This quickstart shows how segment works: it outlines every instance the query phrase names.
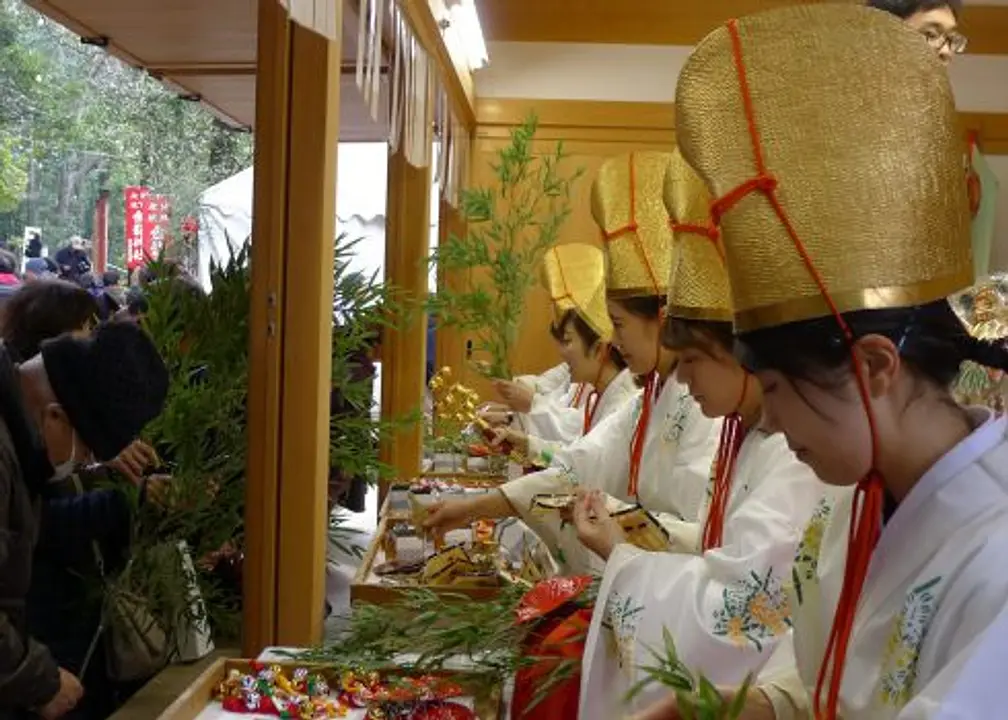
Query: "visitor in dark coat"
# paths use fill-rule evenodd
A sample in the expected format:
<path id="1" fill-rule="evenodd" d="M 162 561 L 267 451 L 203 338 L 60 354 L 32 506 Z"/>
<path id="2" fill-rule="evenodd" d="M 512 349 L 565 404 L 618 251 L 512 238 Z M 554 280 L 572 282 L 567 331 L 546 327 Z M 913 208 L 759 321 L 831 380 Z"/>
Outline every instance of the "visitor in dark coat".
<path id="1" fill-rule="evenodd" d="M 33 549 L 41 537 L 40 552 L 56 544 L 64 547 L 117 540 L 106 535 L 121 523 L 109 520 L 110 514 L 122 518 L 123 500 L 115 500 L 114 490 L 59 502 L 45 502 L 45 485 L 50 478 L 66 476 L 78 463 L 111 460 L 161 411 L 167 392 L 167 371 L 149 337 L 132 324 L 116 323 L 102 326 L 86 339 L 67 335 L 43 343 L 41 353 L 16 366 L 6 349 L 0 346 L 0 720 L 13 720 L 36 713 L 45 718 L 63 717 L 79 703 L 84 689 L 71 670 L 60 666 L 49 649 L 29 631 L 26 600 L 31 582 Z"/>

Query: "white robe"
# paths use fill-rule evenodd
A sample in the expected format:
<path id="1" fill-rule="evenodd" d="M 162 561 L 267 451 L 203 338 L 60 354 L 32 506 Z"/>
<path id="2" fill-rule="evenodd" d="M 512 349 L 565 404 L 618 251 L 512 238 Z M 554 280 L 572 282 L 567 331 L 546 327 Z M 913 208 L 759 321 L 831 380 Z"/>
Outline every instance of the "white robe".
<path id="1" fill-rule="evenodd" d="M 589 489 L 598 489 L 623 502 L 638 502 L 664 523 L 673 524 L 685 518 L 696 519 L 708 482 L 710 464 L 716 450 L 721 422 L 705 418 L 685 387 L 671 377 L 665 383 L 652 409 L 649 426 L 646 430 L 638 479 L 638 495 L 634 499 L 628 493 L 631 441 L 643 401 L 642 393 L 596 425 L 591 431 L 555 455 L 553 467 L 509 481 L 500 488 L 525 522 L 546 542 L 566 573 L 582 573 L 602 568 L 603 562 L 582 546 L 572 525 L 561 523 L 558 513 L 530 512 L 534 495 L 571 493 L 579 486 Z"/>
<path id="2" fill-rule="evenodd" d="M 969 411 L 977 429 L 927 471 L 885 524 L 869 568 L 852 631 L 837 713 L 844 720 L 917 720 L 937 717 L 943 700 L 957 681 L 982 637 L 1008 603 L 1008 442 L 1005 418 L 993 419 L 989 410 L 974 408 Z M 793 569 L 794 587 L 792 602 L 796 667 L 811 698 L 843 581 L 852 496 L 847 495 L 832 506 L 822 505 L 805 531 Z M 1004 703 L 995 715 L 971 714 L 950 716 L 985 720 L 1008 716 Z M 1003 666 L 992 672 L 999 678 L 1005 678 Z"/>
<path id="3" fill-rule="evenodd" d="M 584 434 L 584 413 L 591 387 L 585 389 L 580 407 L 571 407 L 570 403 L 560 410 L 572 415 L 577 424 L 576 433 L 568 441 L 553 440 L 536 435 L 528 435 L 529 450 L 528 455 L 530 461 L 546 466 L 551 465 L 558 452 Z M 624 369 L 613 378 L 596 402 L 591 421 L 590 430 L 616 411 L 640 392 L 634 377 L 628 370 Z"/>
<path id="4" fill-rule="evenodd" d="M 547 394 L 557 391 L 566 391 L 571 384 L 570 369 L 566 362 L 562 362 L 539 375 L 525 375 L 513 377 L 514 382 L 520 383 L 531 389 L 535 394 Z"/>
<path id="5" fill-rule="evenodd" d="M 680 552 L 646 552 L 628 544 L 618 545 L 607 562 L 586 643 L 580 700 L 581 720 L 603 720 L 646 707 L 669 690 L 655 685 L 636 697 L 631 708 L 623 703 L 628 690 L 644 677 L 639 668 L 656 664 L 650 649 L 662 650 L 664 629 L 669 630 L 683 664 L 718 685 L 739 685 L 749 673 L 757 674 L 789 634 L 790 623 L 786 587 L 800 534 L 828 488 L 788 448 L 784 436 L 752 430 L 740 446 L 725 516 L 722 547 L 701 553 L 699 541 L 709 505 L 690 532 L 679 533 L 685 543 L 690 536 L 694 544 Z M 784 652 L 785 662 L 793 663 L 789 647 Z"/>
<path id="6" fill-rule="evenodd" d="M 993 624 L 974 641 L 974 647 L 969 653 L 958 679 L 945 696 L 937 713 L 931 716 L 938 720 L 970 720 L 974 718 L 997 718 L 1005 713 L 1006 706 L 1004 694 L 1005 668 L 1008 668 L 1008 606 L 1006 606 Z"/>
<path id="7" fill-rule="evenodd" d="M 571 443 L 583 434 L 583 410 L 591 385 L 569 384 L 566 388 L 558 388 L 544 394 L 534 394 L 529 413 L 515 413 L 515 423 L 518 429 L 530 437 L 537 437 L 545 441 L 565 445 Z"/>

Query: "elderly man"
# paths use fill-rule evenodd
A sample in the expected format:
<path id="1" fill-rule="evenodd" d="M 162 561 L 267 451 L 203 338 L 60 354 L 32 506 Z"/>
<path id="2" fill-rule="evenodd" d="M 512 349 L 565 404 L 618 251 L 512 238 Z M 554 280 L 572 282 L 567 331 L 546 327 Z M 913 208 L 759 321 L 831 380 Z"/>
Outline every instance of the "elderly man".
<path id="1" fill-rule="evenodd" d="M 40 484 L 53 477 L 63 477 L 79 463 L 110 460 L 118 455 L 162 409 L 168 391 L 168 373 L 150 338 L 137 325 L 113 322 L 99 327 L 89 338 L 66 335 L 44 343 L 40 354 L 16 366 L 0 347 L 0 577 L 4 578 L 0 592 L 0 719 L 17 718 L 31 712 L 52 720 L 70 712 L 84 693 L 78 678 L 57 665 L 48 649 L 28 635 L 25 600 L 31 580 L 32 554 L 38 535 L 62 529 L 63 523 L 48 505 L 40 526 Z"/>

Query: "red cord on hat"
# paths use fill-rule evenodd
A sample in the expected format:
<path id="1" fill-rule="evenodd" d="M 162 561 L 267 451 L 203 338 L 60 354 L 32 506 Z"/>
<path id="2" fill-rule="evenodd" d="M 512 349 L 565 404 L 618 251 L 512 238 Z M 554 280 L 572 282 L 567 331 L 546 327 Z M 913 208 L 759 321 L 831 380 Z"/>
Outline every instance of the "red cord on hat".
<path id="1" fill-rule="evenodd" d="M 878 452 L 877 434 L 865 379 L 854 349 L 853 334 L 830 295 L 826 286 L 777 196 L 777 180 L 767 171 L 755 118 L 754 108 L 746 74 L 741 40 L 736 19 L 727 23 L 750 138 L 752 142 L 757 174 L 717 200 L 712 207 L 712 215 L 716 224 L 739 200 L 753 192 L 759 192 L 767 199 L 787 233 L 847 340 L 853 369 L 870 428 L 872 447 L 871 469 L 858 483 L 854 495 L 848 539 L 848 548 L 843 585 L 823 659 L 818 673 L 814 701 L 814 709 L 817 720 L 836 720 L 840 689 L 855 615 L 873 551 L 880 534 L 883 505 L 883 487 L 882 478 L 876 467 Z M 825 688 L 826 692 L 825 707 L 822 696 Z"/>
<path id="2" fill-rule="evenodd" d="M 607 242 L 611 241 L 629 233 L 634 233 L 633 238 L 634 244 L 650 277 L 655 296 L 661 295 L 660 286 L 658 280 L 639 235 L 637 233 L 639 227 L 636 217 L 636 191 L 634 157 L 634 153 L 629 153 L 629 160 L 629 222 L 625 225 L 610 232 L 602 231 L 603 240 Z"/>

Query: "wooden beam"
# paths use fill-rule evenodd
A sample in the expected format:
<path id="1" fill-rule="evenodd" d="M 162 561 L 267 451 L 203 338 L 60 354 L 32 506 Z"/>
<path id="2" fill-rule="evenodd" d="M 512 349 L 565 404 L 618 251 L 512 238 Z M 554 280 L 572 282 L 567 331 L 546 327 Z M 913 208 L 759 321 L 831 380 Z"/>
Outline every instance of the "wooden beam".
<path id="1" fill-rule="evenodd" d="M 329 470 L 333 278 L 337 152 L 339 135 L 340 77 L 340 39 L 330 40 L 300 25 L 292 24 L 287 186 L 287 216 L 285 254 L 283 358 L 278 553 L 277 643 L 287 646 L 307 646 L 321 642 L 325 591 L 325 560 L 328 547 L 327 496 Z M 338 13 L 343 4 L 335 3 Z"/>
<path id="2" fill-rule="evenodd" d="M 422 410 L 425 387 L 426 336 L 427 318 L 422 305 L 427 295 L 431 190 L 431 168 L 416 168 L 409 164 L 400 152 L 389 157 L 388 169 L 385 257 L 385 282 L 394 292 L 401 313 L 394 320 L 395 327 L 387 328 L 383 336 L 382 358 L 381 417 L 388 419 L 401 419 Z M 423 423 L 417 422 L 400 428 L 380 445 L 381 461 L 394 468 L 398 478 L 411 478 L 418 475 L 423 451 Z"/>
<path id="3" fill-rule="evenodd" d="M 308 646 L 321 641 L 324 593 L 331 372 L 331 351 L 336 162 L 339 115 L 339 44 L 291 22 L 276 0 L 260 0 L 256 154 L 249 395 L 249 452 L 247 478 L 244 652 L 252 658 L 267 645 Z"/>
<path id="4" fill-rule="evenodd" d="M 435 372 L 439 367 L 450 366 L 460 377 L 465 368 L 465 343 L 463 335 L 457 328 L 440 328 L 435 330 Z M 445 244 L 451 235 L 464 237 L 466 230 L 466 221 L 460 210 L 454 208 L 443 198 L 439 201 L 438 234 L 439 245 Z M 470 281 L 470 272 L 463 270 L 448 271 L 438 268 L 438 288 L 458 292 L 465 291 Z"/>
<path id="5" fill-rule="evenodd" d="M 522 122 L 529 112 L 537 113 L 540 124 L 537 141 L 595 141 L 613 143 L 624 142 L 637 145 L 672 141 L 675 124 L 674 104 L 658 103 L 487 98 L 478 100 L 476 105 L 477 137 L 505 141 L 508 131 Z M 1008 154 L 1008 113 L 988 113 L 964 112 L 959 115 L 964 131 L 978 132 L 982 150 L 988 154 Z"/>
<path id="6" fill-rule="evenodd" d="M 146 68 L 149 73 L 154 76 L 164 76 L 169 75 L 175 77 L 198 76 L 242 76 L 255 75 L 257 68 L 254 61 L 247 63 L 163 63 L 151 65 Z"/>
<path id="7" fill-rule="evenodd" d="M 275 0 L 259 0 L 257 97 L 256 104 L 257 141 L 255 145 L 253 236 L 251 251 L 251 281 L 247 459 L 246 482 L 244 590 L 242 643 L 244 657 L 256 657 L 264 647 L 276 644 L 277 545 L 279 488 L 279 440 L 282 312 L 280 308 L 283 289 L 288 137 L 290 30 L 285 11 Z"/>
<path id="8" fill-rule="evenodd" d="M 798 3 L 793 0 L 634 0 L 632 7 L 610 0 L 581 0 L 574 12 L 568 0 L 477 0 L 482 26 L 489 41 L 550 42 L 692 46 L 714 29 L 731 18 Z M 960 25 L 969 39 L 967 52 L 974 54 L 1008 54 L 1008 7 L 975 5 L 969 2 L 964 9 Z M 823 0 L 805 0 L 813 4 Z"/>

